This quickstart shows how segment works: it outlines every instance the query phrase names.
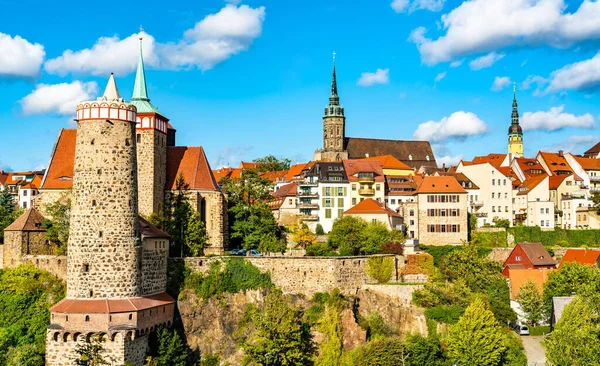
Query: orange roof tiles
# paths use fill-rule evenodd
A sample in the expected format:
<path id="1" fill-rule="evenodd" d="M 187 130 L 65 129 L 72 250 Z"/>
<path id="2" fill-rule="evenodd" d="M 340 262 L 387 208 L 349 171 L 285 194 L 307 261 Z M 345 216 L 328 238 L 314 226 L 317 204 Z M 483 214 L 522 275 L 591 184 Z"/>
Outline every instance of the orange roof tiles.
<path id="1" fill-rule="evenodd" d="M 546 282 L 550 273 L 557 269 L 549 268 L 526 269 L 514 268 L 510 268 L 508 276 L 510 280 L 511 294 L 511 299 L 514 300 L 518 297 L 519 290 L 521 286 L 529 280 L 530 280 L 536 284 L 541 295 L 543 290 L 543 286 Z"/>
<path id="2" fill-rule="evenodd" d="M 50 164 L 42 182 L 42 189 L 68 189 L 72 188 L 72 180 L 74 173 L 74 165 L 76 142 L 76 129 L 62 129 L 59 135 L 52 154 Z"/>
<path id="3" fill-rule="evenodd" d="M 350 182 L 354 182 L 358 181 L 358 177 L 355 174 L 367 172 L 373 172 L 375 181 L 380 182 L 384 182 L 384 177 L 382 165 L 382 162 L 378 160 L 368 160 L 362 159 L 360 160 L 343 160 L 344 169 L 347 175 Z"/>
<path id="4" fill-rule="evenodd" d="M 560 269 L 564 262 L 565 263 L 570 262 L 574 262 L 582 264 L 586 264 L 597 265 L 600 254 L 600 250 L 573 249 L 568 249 L 563 257 L 559 267 Z"/>
<path id="5" fill-rule="evenodd" d="M 519 192 L 516 194 L 521 195 L 525 195 L 527 194 L 538 185 L 545 179 L 546 179 L 547 175 L 538 175 L 527 179 L 523 182 L 519 188 Z"/>
<path id="6" fill-rule="evenodd" d="M 506 158 L 507 154 L 489 154 L 486 156 L 475 156 L 472 162 L 475 164 L 488 163 L 495 167 L 500 167 L 500 166 L 504 160 Z"/>
<path id="7" fill-rule="evenodd" d="M 518 166 L 521 170 L 527 179 L 528 178 L 540 175 L 547 175 L 546 171 L 540 163 L 536 159 L 530 158 L 516 158 L 515 160 Z"/>
<path id="8" fill-rule="evenodd" d="M 212 173 L 216 181 L 219 182 L 224 178 L 227 177 L 238 179 L 241 177 L 241 173 L 242 169 L 240 168 L 234 168 L 224 167 L 214 170 L 212 170 Z"/>
<path id="9" fill-rule="evenodd" d="M 298 184 L 297 182 L 293 182 L 282 186 L 276 191 L 272 193 L 272 196 L 278 198 L 282 197 L 295 196 L 297 193 Z"/>
<path id="10" fill-rule="evenodd" d="M 258 163 L 252 162 L 246 162 L 242 161 L 240 164 L 240 168 L 243 169 L 255 169 L 258 167 Z"/>
<path id="11" fill-rule="evenodd" d="M 41 213 L 34 208 L 30 208 L 18 218 L 14 222 L 4 229 L 6 231 L 47 231 L 42 225 L 44 218 Z"/>
<path id="12" fill-rule="evenodd" d="M 216 182 L 202 147 L 197 146 L 195 147 L 167 147 L 167 174 L 166 185 L 167 189 L 176 189 L 176 179 L 179 174 L 183 174 L 184 178 L 190 189 L 215 190 L 219 189 L 217 182 Z"/>
<path id="13" fill-rule="evenodd" d="M 574 156 L 575 160 L 579 163 L 584 170 L 600 170 L 600 159 L 590 158 L 586 158 L 582 157 Z"/>
<path id="14" fill-rule="evenodd" d="M 285 177 L 285 182 L 290 182 L 294 180 L 302 179 L 301 173 L 305 170 L 309 169 L 315 164 L 305 163 L 300 163 L 302 164 L 297 164 L 291 165 Z"/>
<path id="15" fill-rule="evenodd" d="M 550 190 L 554 190 L 558 189 L 558 188 L 566 178 L 570 176 L 571 175 L 566 175 L 562 174 L 564 175 L 554 175 L 549 177 L 549 188 Z"/>
<path id="16" fill-rule="evenodd" d="M 540 155 L 552 173 L 553 175 L 560 171 L 568 171 L 573 173 L 573 171 L 569 164 L 562 153 L 563 152 L 555 153 L 541 152 L 541 151 L 537 154 Z"/>
<path id="17" fill-rule="evenodd" d="M 360 160 L 375 161 L 381 161 L 383 169 L 390 169 L 409 170 L 413 170 L 413 169 L 393 156 L 391 155 L 384 155 L 378 156 L 364 158 Z"/>
<path id="18" fill-rule="evenodd" d="M 600 152 L 600 141 L 593 146 L 593 147 L 588 150 L 584 152 L 584 156 L 591 157 L 598 155 Z"/>
<path id="19" fill-rule="evenodd" d="M 385 214 L 391 216 L 399 217 L 400 215 L 394 211 L 385 206 L 381 204 L 377 201 L 369 198 L 362 201 L 357 204 L 344 212 L 344 214 Z"/>
<path id="20" fill-rule="evenodd" d="M 451 176 L 428 176 L 424 177 L 422 182 L 417 190 L 417 193 L 466 193 L 465 189 L 459 184 L 455 177 Z"/>
<path id="21" fill-rule="evenodd" d="M 283 170 L 285 171 L 276 171 L 266 172 L 260 173 L 260 176 L 269 180 L 270 181 L 275 183 L 284 181 L 285 177 L 287 176 L 288 170 Z"/>
<path id="22" fill-rule="evenodd" d="M 41 185 L 42 181 L 42 176 L 40 175 L 35 175 L 31 182 L 29 182 L 21 186 L 21 188 L 32 189 L 39 189 Z"/>
<path id="23" fill-rule="evenodd" d="M 146 309 L 172 304 L 176 301 L 164 292 L 157 294 L 143 297 L 122 299 L 79 299 L 65 298 L 51 308 L 50 311 L 60 313 L 82 313 L 86 314 L 134 312 Z"/>

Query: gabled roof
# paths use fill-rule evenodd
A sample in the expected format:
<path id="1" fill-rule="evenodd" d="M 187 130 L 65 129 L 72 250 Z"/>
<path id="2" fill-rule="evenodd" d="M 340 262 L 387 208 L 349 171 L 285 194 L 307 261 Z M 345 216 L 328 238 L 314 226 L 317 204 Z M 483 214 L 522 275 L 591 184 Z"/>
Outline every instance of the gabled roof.
<path id="1" fill-rule="evenodd" d="M 600 254 L 600 250 L 575 249 L 568 249 L 563 257 L 559 267 L 560 269 L 564 263 L 568 263 L 573 262 L 584 264 L 596 265 L 598 261 Z"/>
<path id="2" fill-rule="evenodd" d="M 501 166 L 502 162 L 506 159 L 507 154 L 489 154 L 486 156 L 478 156 L 474 157 L 473 161 L 472 161 L 474 164 L 487 163 L 497 168 Z"/>
<path id="3" fill-rule="evenodd" d="M 176 188 L 176 179 L 179 174 L 182 173 L 186 182 L 191 190 L 219 190 L 218 185 L 213 175 L 209 164 L 202 147 L 177 147 L 169 146 L 167 149 L 167 170 L 166 189 L 171 190 Z"/>
<path id="4" fill-rule="evenodd" d="M 282 186 L 276 191 L 271 194 L 274 198 L 278 198 L 292 196 L 296 196 L 297 192 L 298 184 L 297 182 L 293 182 Z"/>
<path id="5" fill-rule="evenodd" d="M 76 143 L 76 129 L 62 129 L 60 132 L 52 154 L 49 166 L 45 174 L 42 184 L 42 189 L 68 189 L 72 188 L 72 181 L 74 173 L 74 166 Z"/>
<path id="6" fill-rule="evenodd" d="M 574 156 L 575 160 L 579 163 L 584 170 L 600 170 L 600 159 L 591 158 L 587 158 L 576 156 Z"/>
<path id="7" fill-rule="evenodd" d="M 41 226 L 44 218 L 35 208 L 30 208 L 18 218 L 10 225 L 3 230 L 8 231 L 39 231 L 43 232 L 47 230 Z"/>
<path id="8" fill-rule="evenodd" d="M 363 173 L 374 173 L 375 181 L 380 182 L 384 182 L 384 177 L 382 165 L 381 161 L 377 160 L 366 160 L 363 159 L 359 160 L 343 160 L 344 169 L 348 177 L 348 180 L 352 182 L 358 181 L 358 177 L 354 174 Z"/>
<path id="9" fill-rule="evenodd" d="M 344 140 L 345 149 L 348 153 L 349 159 L 361 159 L 370 156 L 392 155 L 397 159 L 413 168 L 418 168 L 422 166 L 430 166 L 437 167 L 433 151 L 429 142 L 425 141 L 413 141 L 391 140 L 363 138 L 357 138 L 349 137 Z"/>
<path id="10" fill-rule="evenodd" d="M 420 194 L 425 193 L 466 193 L 465 189 L 463 188 L 453 176 L 425 176 L 422 182 L 416 192 Z"/>
<path id="11" fill-rule="evenodd" d="M 527 194 L 536 187 L 545 179 L 549 176 L 545 175 L 540 175 L 534 176 L 525 180 L 521 185 L 517 194 L 518 195 L 525 195 Z"/>
<path id="12" fill-rule="evenodd" d="M 515 158 L 516 163 L 521 170 L 527 179 L 528 178 L 540 175 L 547 175 L 547 174 L 544 168 L 536 159 L 530 158 Z"/>
<path id="13" fill-rule="evenodd" d="M 567 171 L 573 173 L 573 171 L 569 164 L 562 153 L 562 151 L 558 153 L 541 152 L 541 151 L 537 154 L 543 159 L 554 176 L 556 172 L 563 171 L 561 172 Z"/>
<path id="14" fill-rule="evenodd" d="M 534 266 L 556 265 L 556 262 L 541 243 L 518 243 L 517 246 L 520 246 L 523 251 L 524 251 L 528 258 Z"/>
<path id="15" fill-rule="evenodd" d="M 570 176 L 571 175 L 566 175 L 562 174 L 564 175 L 554 175 L 549 177 L 549 188 L 550 190 L 554 190 L 558 189 L 558 188 L 566 178 Z"/>
<path id="16" fill-rule="evenodd" d="M 247 162 L 241 161 L 240 166 L 241 169 L 255 169 L 258 167 L 258 163 L 254 162 Z"/>
<path id="17" fill-rule="evenodd" d="M 29 182 L 21 186 L 21 188 L 28 189 L 39 189 L 41 185 L 42 181 L 42 176 L 40 175 L 35 175 L 31 182 Z"/>
<path id="18" fill-rule="evenodd" d="M 448 172 L 438 172 L 437 174 L 440 176 L 451 176 L 455 178 L 463 188 L 468 189 L 474 190 L 478 190 L 479 188 L 476 184 L 471 181 L 464 173 Z"/>
<path id="19" fill-rule="evenodd" d="M 212 171 L 214 177 L 217 182 L 218 182 L 222 181 L 220 180 L 226 177 L 230 177 L 235 179 L 239 179 L 241 177 L 241 173 L 242 169 L 238 168 L 234 168 L 224 167 Z"/>
<path id="20" fill-rule="evenodd" d="M 401 217 L 398 213 L 392 210 L 375 200 L 369 198 L 362 201 L 357 204 L 344 212 L 344 214 L 384 214 L 395 217 Z"/>
<path id="21" fill-rule="evenodd" d="M 290 182 L 294 180 L 299 180 L 304 178 L 300 175 L 305 170 L 309 169 L 313 165 L 309 163 L 300 163 L 302 164 L 297 164 L 291 165 L 285 177 L 285 182 Z"/>
<path id="22" fill-rule="evenodd" d="M 170 238 L 170 235 L 162 231 L 151 224 L 141 216 L 138 216 L 139 220 L 140 228 L 141 233 L 144 238 Z"/>
<path id="23" fill-rule="evenodd" d="M 388 154 L 388 155 L 377 156 L 365 158 L 361 160 L 380 161 L 382 164 L 383 169 L 388 169 L 409 170 L 413 170 L 413 169 L 399 160 L 393 156 Z"/>
<path id="24" fill-rule="evenodd" d="M 584 152 L 584 156 L 591 156 L 598 155 L 600 152 L 600 141 L 593 146 L 593 147 L 588 150 Z"/>
<path id="25" fill-rule="evenodd" d="M 284 170 L 282 171 L 273 171 L 260 173 L 260 176 L 269 180 L 270 181 L 275 183 L 284 181 L 285 177 L 287 176 L 288 170 Z"/>

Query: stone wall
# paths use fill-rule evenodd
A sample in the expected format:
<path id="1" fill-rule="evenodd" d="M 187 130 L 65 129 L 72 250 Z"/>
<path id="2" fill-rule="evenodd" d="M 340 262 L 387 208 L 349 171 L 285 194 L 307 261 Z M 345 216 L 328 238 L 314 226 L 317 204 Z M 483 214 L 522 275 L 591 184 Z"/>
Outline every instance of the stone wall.
<path id="1" fill-rule="evenodd" d="M 166 288 L 167 280 L 167 262 L 169 247 L 169 240 L 164 238 L 160 238 L 158 239 L 145 239 L 143 243 L 142 258 L 142 295 L 149 295 L 164 292 Z"/>
<path id="2" fill-rule="evenodd" d="M 488 257 L 490 259 L 500 263 L 501 264 L 503 264 L 508 258 L 513 249 L 514 248 L 493 248 Z"/>
<path id="3" fill-rule="evenodd" d="M 5 250 L 3 254 L 3 266 L 6 268 L 17 266 L 21 264 L 23 255 L 54 255 L 55 246 L 48 244 L 45 236 L 45 232 L 37 231 L 4 231 L 5 239 Z"/>
<path id="4" fill-rule="evenodd" d="M 29 264 L 33 265 L 37 268 L 42 269 L 51 273 L 64 280 L 66 280 L 67 266 L 67 256 L 41 255 L 23 255 L 21 263 L 24 264 Z"/>
<path id="5" fill-rule="evenodd" d="M 476 232 L 487 232 L 485 233 L 494 232 L 504 232 L 507 230 L 504 228 L 486 227 L 482 227 L 474 230 Z"/>
<path id="6" fill-rule="evenodd" d="M 399 300 L 405 306 L 410 306 L 411 304 L 413 292 L 421 289 L 425 286 L 421 285 L 397 285 L 375 284 L 368 284 L 362 287 L 364 291 L 373 291 L 384 294 Z"/>
<path id="7" fill-rule="evenodd" d="M 120 331 L 110 334 L 102 334 L 103 341 L 102 346 L 104 349 L 103 355 L 104 359 L 112 365 L 123 365 L 130 362 L 133 366 L 141 366 L 145 365 L 146 353 L 148 349 L 148 335 L 136 335 L 131 331 Z M 87 334 L 63 332 L 58 330 L 48 329 L 46 341 L 46 366 L 70 366 L 74 364 L 74 360 L 78 357 L 76 351 L 78 347 L 93 336 L 91 332 Z"/>
<path id="8" fill-rule="evenodd" d="M 318 292 L 329 292 L 335 288 L 348 295 L 354 295 L 365 284 L 372 281 L 365 272 L 365 266 L 368 256 L 358 257 L 244 257 L 262 271 L 270 273 L 274 284 L 287 294 L 303 294 L 309 297 Z M 221 258 L 215 257 L 187 257 L 185 262 L 191 270 L 204 273 L 208 271 L 211 263 Z M 391 279 L 399 277 L 397 268 Z M 403 259 L 397 261 L 403 265 Z"/>
<path id="9" fill-rule="evenodd" d="M 4 254 L 4 245 L 0 244 L 0 258 L 3 258 L 4 257 L 3 252 Z M 0 269 L 4 268 L 3 260 L 0 260 Z"/>
<path id="10" fill-rule="evenodd" d="M 206 255 L 217 254 L 222 254 L 228 246 L 228 233 L 227 231 L 228 225 L 227 202 L 223 193 L 219 191 L 189 191 L 187 196 L 192 206 L 201 216 L 205 222 L 208 239 L 207 247 L 204 250 Z"/>
<path id="11" fill-rule="evenodd" d="M 166 159 L 167 153 L 166 134 L 153 129 L 139 129 L 136 131 L 137 145 L 138 190 L 138 199 L 139 213 L 144 216 L 148 216 L 154 212 L 157 213 L 163 209 L 164 195 L 164 188 L 166 184 Z"/>
<path id="12" fill-rule="evenodd" d="M 39 194 L 32 200 L 32 207 L 39 211 L 43 216 L 49 219 L 52 219 L 51 215 L 48 214 L 46 210 L 46 206 L 54 203 L 60 200 L 61 198 L 69 196 L 71 190 L 56 190 L 41 190 Z"/>

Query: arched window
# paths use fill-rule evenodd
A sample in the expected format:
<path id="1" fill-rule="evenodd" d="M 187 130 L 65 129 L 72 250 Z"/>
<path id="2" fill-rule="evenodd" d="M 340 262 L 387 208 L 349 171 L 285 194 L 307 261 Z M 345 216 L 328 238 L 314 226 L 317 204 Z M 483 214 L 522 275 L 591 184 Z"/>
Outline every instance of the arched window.
<path id="1" fill-rule="evenodd" d="M 90 316 L 88 315 L 86 315 L 85 320 L 87 322 L 91 321 L 90 320 Z"/>

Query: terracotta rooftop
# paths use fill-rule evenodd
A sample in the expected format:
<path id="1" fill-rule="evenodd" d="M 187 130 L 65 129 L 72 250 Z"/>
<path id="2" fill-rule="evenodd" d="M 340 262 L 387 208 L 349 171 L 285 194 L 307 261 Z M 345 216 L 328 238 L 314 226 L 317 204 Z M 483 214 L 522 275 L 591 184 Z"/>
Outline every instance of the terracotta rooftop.
<path id="1" fill-rule="evenodd" d="M 0 171 L 0 186 L 3 186 L 8 178 L 8 173 L 4 172 L 5 171 Z"/>
<path id="2" fill-rule="evenodd" d="M 412 168 L 391 155 L 384 155 L 380 156 L 368 157 L 361 160 L 376 161 L 381 161 L 383 169 L 387 169 L 408 170 L 414 170 Z"/>
<path id="3" fill-rule="evenodd" d="M 62 129 L 60 132 L 52 153 L 50 163 L 43 180 L 41 189 L 70 189 L 72 186 L 72 181 L 74 169 L 75 150 L 76 140 L 76 129 Z"/>
<path id="4" fill-rule="evenodd" d="M 171 146 L 167 148 L 167 174 L 166 185 L 167 189 L 175 189 L 177 176 L 182 173 L 186 182 L 192 190 L 219 190 L 218 185 L 213 175 L 209 164 L 202 147 L 173 147 Z"/>
<path id="5" fill-rule="evenodd" d="M 39 189 L 41 185 L 43 177 L 40 175 L 35 175 L 31 182 L 29 182 L 21 186 L 21 188 L 30 189 Z"/>
<path id="6" fill-rule="evenodd" d="M 573 249 L 568 249 L 563 257 L 559 267 L 560 269 L 563 263 L 574 262 L 578 263 L 583 264 L 597 265 L 600 254 L 600 250 Z"/>
<path id="7" fill-rule="evenodd" d="M 240 168 L 243 169 L 255 169 L 258 167 L 258 163 L 252 162 L 246 162 L 242 161 L 240 164 Z"/>
<path id="8" fill-rule="evenodd" d="M 284 181 L 286 176 L 287 176 L 288 170 L 284 170 L 282 171 L 273 171 L 260 173 L 260 176 L 267 179 L 272 182 L 275 183 Z"/>
<path id="9" fill-rule="evenodd" d="M 569 164 L 565 158 L 562 152 L 557 153 L 541 152 L 541 151 L 537 154 L 543 159 L 554 176 L 558 172 L 568 172 L 573 173 L 573 171 Z"/>
<path id="10" fill-rule="evenodd" d="M 417 193 L 466 193 L 465 189 L 463 188 L 453 176 L 425 176 L 422 182 L 417 190 Z"/>
<path id="11" fill-rule="evenodd" d="M 488 163 L 497 168 L 499 167 L 506 158 L 507 154 L 489 154 L 486 156 L 475 156 L 472 162 L 475 164 L 486 163 Z"/>
<path id="12" fill-rule="evenodd" d="M 572 175 L 566 175 L 562 174 L 564 175 L 554 175 L 549 177 L 549 188 L 550 190 L 554 190 L 558 189 L 558 188 L 566 178 L 570 177 Z"/>
<path id="13" fill-rule="evenodd" d="M 517 245 L 521 247 L 533 265 L 537 266 L 556 265 L 556 261 L 552 257 L 541 243 L 518 243 Z"/>
<path id="14" fill-rule="evenodd" d="M 276 198 L 286 197 L 291 196 L 295 196 L 297 192 L 298 184 L 297 182 L 293 182 L 282 186 L 276 191 L 272 193 L 272 196 Z"/>
<path id="15" fill-rule="evenodd" d="M 139 216 L 140 231 L 141 231 L 143 237 L 148 238 L 170 238 L 170 235 L 162 231 L 151 224 L 146 220 L 143 217 Z"/>
<path id="16" fill-rule="evenodd" d="M 584 153 L 584 156 L 588 156 L 590 157 L 594 155 L 598 155 L 600 152 L 600 142 L 598 142 L 598 143 Z"/>
<path id="17" fill-rule="evenodd" d="M 418 168 L 422 166 L 432 166 L 437 167 L 433 151 L 429 142 L 425 141 L 412 141 L 392 140 L 361 138 L 354 138 L 350 137 L 345 139 L 344 145 L 350 159 L 361 159 L 367 156 L 372 156 L 391 155 L 412 168 Z"/>
<path id="18" fill-rule="evenodd" d="M 3 230 L 7 231 L 47 231 L 42 225 L 44 218 L 35 208 L 30 208 L 26 211 L 10 225 Z"/>
<path id="19" fill-rule="evenodd" d="M 463 188 L 468 189 L 479 189 L 479 187 L 468 178 L 464 173 L 448 172 L 439 172 L 438 174 L 441 176 L 451 176 L 455 178 Z"/>
<path id="20" fill-rule="evenodd" d="M 374 173 L 374 177 L 376 182 L 384 182 L 384 177 L 383 170 L 381 161 L 377 160 L 366 160 L 363 159 L 359 160 L 343 160 L 344 169 L 347 175 L 350 182 L 354 182 L 358 181 L 358 177 L 354 175 L 360 173 Z"/>
<path id="21" fill-rule="evenodd" d="M 544 287 L 543 286 L 546 282 L 550 273 L 556 269 L 543 268 L 529 269 L 510 268 L 508 274 L 510 280 L 511 294 L 511 300 L 515 300 L 518 296 L 521 286 L 525 283 L 530 280 L 535 283 L 541 295 Z"/>
<path id="22" fill-rule="evenodd" d="M 587 158 L 575 156 L 575 160 L 579 163 L 584 170 L 600 170 L 600 159 L 591 158 Z"/>
<path id="23" fill-rule="evenodd" d="M 240 168 L 234 168 L 224 167 L 212 171 L 214 177 L 217 182 L 220 182 L 222 178 L 229 177 L 238 179 L 241 177 L 241 173 L 242 169 Z"/>
<path id="24" fill-rule="evenodd" d="M 344 214 L 387 214 L 388 216 L 399 217 L 401 216 L 398 213 L 392 210 L 375 200 L 369 198 L 362 201 L 357 204 L 344 212 Z"/>
<path id="25" fill-rule="evenodd" d="M 290 182 L 294 180 L 300 180 L 304 178 L 301 174 L 304 170 L 310 169 L 310 168 L 314 164 L 306 163 L 299 163 L 301 164 L 297 164 L 291 165 L 285 177 L 285 182 Z"/>
<path id="26" fill-rule="evenodd" d="M 51 308 L 49 311 L 59 313 L 82 313 L 86 314 L 103 313 L 111 313 L 134 312 L 146 309 L 172 304 L 176 301 L 166 293 L 157 294 L 143 297 L 119 299 L 79 299 L 65 298 Z"/>
<path id="27" fill-rule="evenodd" d="M 541 175 L 533 176 L 527 179 L 519 186 L 519 190 L 517 194 L 518 195 L 525 195 L 527 194 L 536 187 L 545 179 L 549 176 L 545 175 Z"/>

